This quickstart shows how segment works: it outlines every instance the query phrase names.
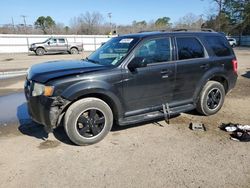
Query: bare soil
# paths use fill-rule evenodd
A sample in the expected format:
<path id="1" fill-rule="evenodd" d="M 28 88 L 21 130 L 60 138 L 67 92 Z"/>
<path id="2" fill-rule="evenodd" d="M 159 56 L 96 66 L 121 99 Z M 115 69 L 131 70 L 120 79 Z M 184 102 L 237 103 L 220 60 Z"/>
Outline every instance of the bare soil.
<path id="1" fill-rule="evenodd" d="M 42 126 L 29 122 L 14 122 L 4 125 L 0 125 L 0 187 L 115 187 L 204 187 L 233 188 L 238 187 L 247 188 L 250 184 L 250 142 L 243 143 L 230 140 L 230 134 L 222 131 L 217 127 L 223 123 L 232 123 L 250 124 L 250 49 L 235 49 L 239 62 L 239 78 L 234 90 L 227 95 L 224 106 L 218 114 L 207 117 L 201 116 L 194 111 L 171 118 L 169 125 L 162 121 L 145 123 L 123 127 L 114 126 L 111 132 L 104 140 L 97 144 L 84 147 L 75 146 L 66 136 L 63 128 L 59 128 L 49 135 L 44 131 Z M 11 88 L 15 82 L 21 87 L 22 80 L 0 82 L 0 93 Z M 189 129 L 190 122 L 202 122 L 208 131 L 193 131 Z M 0 106 L 0 112 L 6 107 Z"/>

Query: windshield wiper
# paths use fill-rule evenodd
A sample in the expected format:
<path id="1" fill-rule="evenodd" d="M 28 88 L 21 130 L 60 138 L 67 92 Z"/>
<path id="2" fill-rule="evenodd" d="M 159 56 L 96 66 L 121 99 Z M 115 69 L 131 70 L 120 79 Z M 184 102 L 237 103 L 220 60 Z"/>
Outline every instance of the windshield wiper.
<path id="1" fill-rule="evenodd" d="M 93 63 L 97 64 L 101 64 L 99 62 L 88 58 L 87 56 L 86 59 L 86 60 Z"/>

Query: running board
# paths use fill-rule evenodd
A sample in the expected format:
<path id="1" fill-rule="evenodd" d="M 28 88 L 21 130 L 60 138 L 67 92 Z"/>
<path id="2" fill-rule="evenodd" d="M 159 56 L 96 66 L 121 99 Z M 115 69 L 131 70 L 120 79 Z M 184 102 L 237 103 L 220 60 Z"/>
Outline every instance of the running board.
<path id="1" fill-rule="evenodd" d="M 126 125 L 139 123 L 147 121 L 151 121 L 152 120 L 165 118 L 164 111 L 162 110 L 160 111 L 155 111 L 148 113 L 132 116 L 131 116 L 124 118 L 119 119 L 118 123 L 119 123 L 120 126 L 124 126 Z M 172 108 L 169 109 L 169 115 L 172 116 L 180 113 L 189 111 L 195 109 L 195 106 L 192 104 L 186 104 L 188 105 L 184 105 Z"/>

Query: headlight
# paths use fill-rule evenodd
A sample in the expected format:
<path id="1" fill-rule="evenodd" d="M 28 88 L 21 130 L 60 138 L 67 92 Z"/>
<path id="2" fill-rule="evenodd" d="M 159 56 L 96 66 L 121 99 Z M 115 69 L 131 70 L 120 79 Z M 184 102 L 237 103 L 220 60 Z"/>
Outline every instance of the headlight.
<path id="1" fill-rule="evenodd" d="M 38 96 L 42 95 L 47 96 L 51 96 L 53 95 L 54 87 L 52 86 L 46 86 L 42 84 L 36 83 L 34 83 L 33 87 L 32 96 Z"/>

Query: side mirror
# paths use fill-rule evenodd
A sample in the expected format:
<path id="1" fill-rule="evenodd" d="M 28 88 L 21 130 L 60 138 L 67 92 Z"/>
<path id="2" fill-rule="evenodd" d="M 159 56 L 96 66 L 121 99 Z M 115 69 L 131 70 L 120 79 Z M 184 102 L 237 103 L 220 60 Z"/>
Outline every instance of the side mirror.
<path id="1" fill-rule="evenodd" d="M 47 44 L 50 45 L 50 41 L 48 41 Z"/>
<path id="2" fill-rule="evenodd" d="M 145 58 L 141 57 L 134 57 L 130 63 L 128 65 L 128 69 L 131 71 L 135 71 L 137 68 L 146 67 L 147 65 Z"/>

